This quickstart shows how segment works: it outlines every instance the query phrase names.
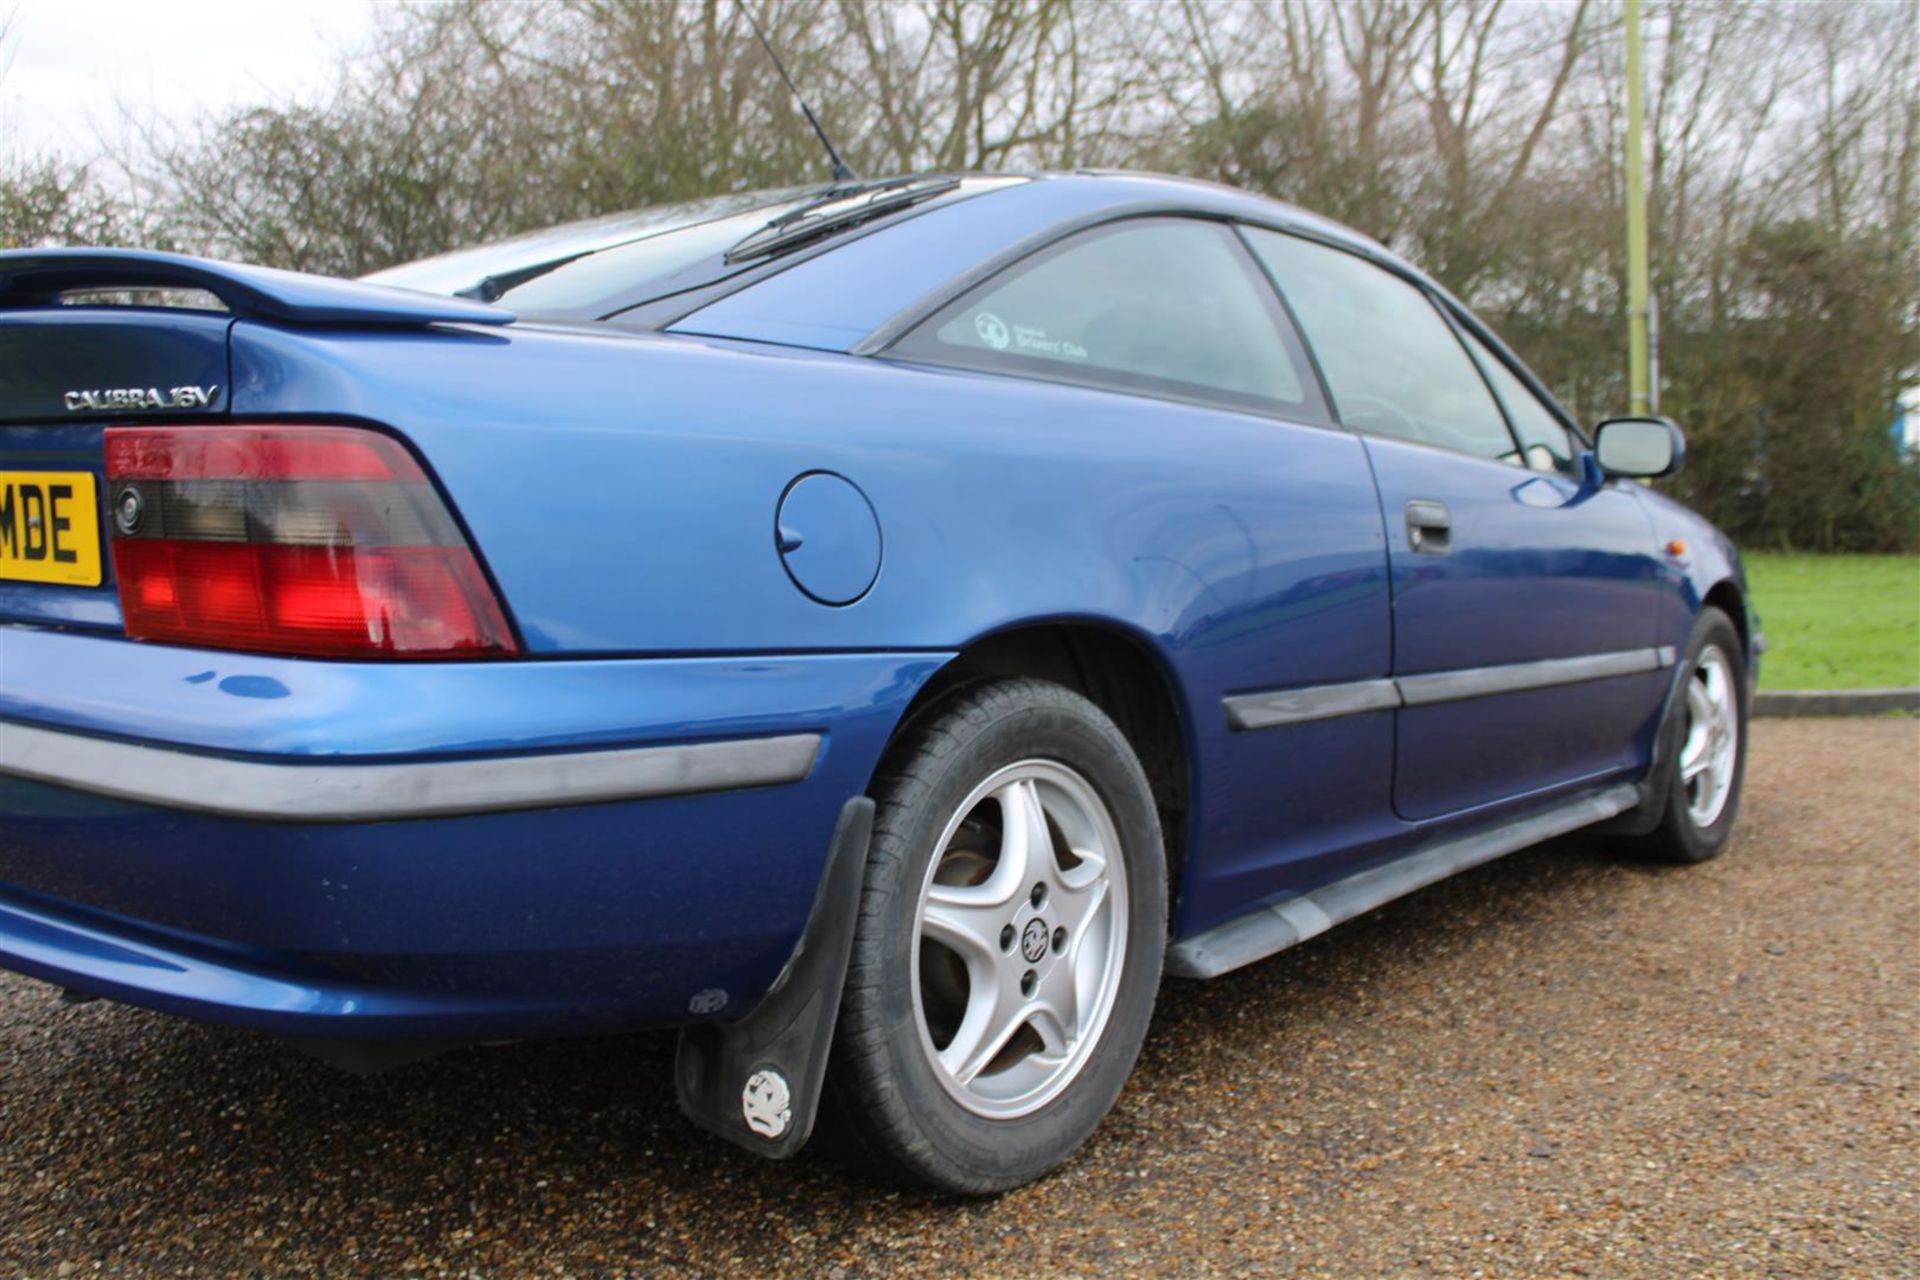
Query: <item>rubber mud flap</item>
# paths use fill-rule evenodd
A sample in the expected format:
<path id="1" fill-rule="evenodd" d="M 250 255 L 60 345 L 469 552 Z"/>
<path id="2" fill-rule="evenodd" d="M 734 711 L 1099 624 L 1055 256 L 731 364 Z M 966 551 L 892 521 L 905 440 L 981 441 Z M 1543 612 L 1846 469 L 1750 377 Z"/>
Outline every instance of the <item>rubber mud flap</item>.
<path id="1" fill-rule="evenodd" d="M 1690 669 L 1683 651 L 1676 660 L 1654 737 L 1648 770 L 1636 785 L 1639 798 L 1634 807 L 1594 829 L 1598 834 L 1627 838 L 1645 836 L 1659 826 L 1668 804 L 1671 780 L 1666 765 L 1680 748 L 1685 719 L 1685 695 Z"/>
<path id="2" fill-rule="evenodd" d="M 825 871 L 801 939 L 781 976 L 751 1014 L 736 1022 L 683 1028 L 676 1049 L 675 1084 L 681 1108 L 695 1124 L 770 1159 L 795 1155 L 810 1138 L 818 1111 L 832 1038 L 848 966 L 875 809 L 872 799 L 856 796 L 843 807 L 835 829 Z"/>

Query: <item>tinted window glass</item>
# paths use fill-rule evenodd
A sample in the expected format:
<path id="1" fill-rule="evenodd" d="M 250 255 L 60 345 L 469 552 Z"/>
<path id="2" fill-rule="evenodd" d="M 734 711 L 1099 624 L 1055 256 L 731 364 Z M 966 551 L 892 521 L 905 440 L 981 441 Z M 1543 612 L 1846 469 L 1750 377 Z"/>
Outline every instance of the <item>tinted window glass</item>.
<path id="1" fill-rule="evenodd" d="M 779 218 L 822 203 L 827 188 L 815 187 L 751 192 L 639 210 L 552 228 L 399 266 L 362 278 L 374 283 L 495 300 L 522 313 L 599 318 L 684 289 L 713 284 L 763 264 L 766 257 L 728 263 L 726 253 Z M 937 190 L 911 207 L 924 208 L 1017 184 L 1025 179 L 969 176 L 952 189 Z M 834 224 L 843 235 L 862 222 Z"/>
<path id="2" fill-rule="evenodd" d="M 1358 430 L 1452 448 L 1492 459 L 1517 460 L 1517 451 L 1495 401 L 1450 327 L 1419 288 L 1352 254 L 1292 236 L 1247 227 L 1248 240 L 1278 282 L 1318 358 L 1342 421 Z"/>
<path id="3" fill-rule="evenodd" d="M 895 348 L 901 355 L 983 368 L 1280 410 L 1320 419 L 1324 415 L 1302 354 L 1283 313 L 1226 228 L 1212 223 L 1154 218 L 1093 230 L 1048 249 L 994 278 L 934 316 Z"/>
<path id="4" fill-rule="evenodd" d="M 607 250 L 648 242 L 652 253 L 683 244 L 689 246 L 688 262 L 695 252 L 714 252 L 706 243 L 696 244 L 705 230 L 730 218 L 749 215 L 738 235 L 745 236 L 771 216 L 807 197 L 806 189 L 794 188 L 726 196 L 637 210 L 588 221 L 562 225 L 389 268 L 362 278 L 371 282 L 448 294 L 471 288 L 488 276 L 510 276 L 544 263 L 599 256 Z M 681 238 L 681 232 L 692 232 L 692 238 Z"/>
<path id="5" fill-rule="evenodd" d="M 649 235 L 627 243 L 583 256 L 501 292 L 498 301 L 505 306 L 530 311 L 566 311 L 578 308 L 597 310 L 641 284 L 668 281 L 675 274 L 723 254 L 729 247 L 763 227 L 769 219 L 767 209 L 756 209 Z"/>
<path id="6" fill-rule="evenodd" d="M 1574 449 L 1570 435 L 1556 415 L 1480 340 L 1463 328 L 1463 333 L 1505 408 L 1510 422 L 1524 452 L 1526 465 L 1538 471 L 1573 474 Z"/>

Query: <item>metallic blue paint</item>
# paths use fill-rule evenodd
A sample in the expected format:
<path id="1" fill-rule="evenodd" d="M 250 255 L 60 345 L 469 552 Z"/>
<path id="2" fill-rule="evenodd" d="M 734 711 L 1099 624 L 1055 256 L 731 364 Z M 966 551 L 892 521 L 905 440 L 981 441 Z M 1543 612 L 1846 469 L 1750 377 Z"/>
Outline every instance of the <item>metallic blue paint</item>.
<path id="1" fill-rule="evenodd" d="M 1697 513 L 1654 490 L 1634 482 L 1619 482 L 1622 489 L 1634 494 L 1648 514 L 1658 544 L 1664 548 L 1677 541 L 1685 546 L 1680 556 L 1663 556 L 1656 626 L 1661 643 L 1684 647 L 1696 615 L 1711 593 L 1724 593 L 1729 602 L 1738 601 L 1740 607 L 1733 609 L 1735 623 L 1741 626 L 1747 639 L 1749 684 L 1756 683 L 1765 641 L 1752 603 L 1737 549 L 1729 538 Z"/>
<path id="2" fill-rule="evenodd" d="M 1395 674 L 1409 675 L 1648 648 L 1655 644 L 1655 596 L 1660 556 L 1649 520 L 1630 493 L 1427 446 L 1378 438 L 1367 441 L 1387 521 L 1394 574 Z M 1404 818 L 1423 819 L 1632 767 L 1634 735 L 1645 725 L 1666 680 L 1663 672 L 1402 710 L 1395 752 L 1395 808 Z M 1420 500 L 1443 502 L 1451 513 L 1451 547 L 1444 555 L 1415 552 L 1409 542 L 1405 507 Z"/>
<path id="3" fill-rule="evenodd" d="M 374 761 L 516 754 L 831 730 L 842 716 L 890 708 L 896 714 L 950 654 L 866 653 L 530 662 L 370 663 L 324 662 L 144 644 L 46 631 L 6 630 L 0 697 L 0 719 L 238 756 L 301 761 Z"/>
<path id="4" fill-rule="evenodd" d="M 688 1000 L 709 987 L 728 991 L 736 1011 L 772 982 L 804 920 L 841 804 L 863 789 L 905 704 L 948 655 L 859 654 L 484 664 L 333 664 L 139 645 L 73 634 L 6 632 L 0 719 L 67 728 L 268 760 L 378 761 L 455 758 L 820 730 L 828 735 L 811 776 L 793 786 L 566 809 L 341 826 L 255 823 L 158 810 L 0 777 L 0 961 L 84 989 L 283 1032 L 336 1035 L 492 1036 L 685 1020 Z M 177 968 L 100 959 L 101 932 L 174 957 Z"/>
<path id="5" fill-rule="evenodd" d="M 775 542 L 797 587 L 822 604 L 844 605 L 853 603 L 868 591 L 881 569 L 883 553 L 883 535 L 870 502 L 854 483 L 832 473 L 813 471 L 795 480 L 782 497 L 776 513 Z"/>
<path id="6" fill-rule="evenodd" d="M 810 777 L 792 786 L 551 810 L 339 826 L 246 823 L 131 805 L 0 779 L 0 964 L 171 1011 L 279 1031 L 345 1037 L 495 1037 L 686 1021 L 695 994 L 725 989 L 727 1016 L 759 999 L 798 938 L 841 805 L 865 789 L 892 730 L 945 662 L 979 640 L 1033 627 L 1097 629 L 1147 654 L 1176 710 L 1188 787 L 1176 937 L 1393 859 L 1419 841 L 1645 765 L 1664 677 L 1637 677 L 1233 733 L 1221 706 L 1227 695 L 1684 642 L 1709 591 L 1744 591 L 1730 545 L 1694 514 L 1631 482 L 1596 489 L 1461 457 L 1253 414 L 875 358 L 888 332 L 1019 253 L 1100 218 L 1169 210 L 1297 228 L 1386 261 L 1384 250 L 1310 215 L 1223 189 L 1142 177 L 1072 175 L 1026 182 L 906 219 L 768 277 L 656 334 L 597 326 L 422 324 L 439 300 L 392 324 L 310 323 L 330 302 L 373 307 L 362 288 L 251 277 L 230 325 L 230 413 L 252 419 L 355 421 L 395 434 L 417 452 L 467 529 L 525 645 L 520 660 L 450 664 L 327 663 L 126 643 L 110 593 L 0 587 L 0 647 L 0 719 L 259 759 L 407 761 L 819 731 L 826 745 Z M 852 604 L 828 605 L 799 589 L 782 556 L 776 510 L 796 478 L 824 471 L 857 485 L 885 537 L 877 574 Z M 47 420 L 0 429 L 0 466 L 98 466 L 99 426 Z M 844 509 L 795 513 L 801 543 L 840 540 L 823 597 L 843 596 L 865 545 Z M 1447 558 L 1410 555 L 1399 508 L 1417 496 L 1447 501 L 1459 545 Z M 47 312 L 0 312 L 0 327 L 48 323 Z"/>

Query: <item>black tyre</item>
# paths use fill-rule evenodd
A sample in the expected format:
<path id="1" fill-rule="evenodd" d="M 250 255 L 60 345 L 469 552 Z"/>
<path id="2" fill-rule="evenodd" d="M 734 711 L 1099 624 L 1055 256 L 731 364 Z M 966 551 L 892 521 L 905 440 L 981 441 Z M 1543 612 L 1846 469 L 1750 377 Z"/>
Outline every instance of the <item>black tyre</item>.
<path id="1" fill-rule="evenodd" d="M 875 783 L 876 818 L 854 947 L 829 1070 L 829 1095 L 843 1141 L 882 1177 L 954 1192 L 990 1194 L 1033 1180 L 1070 1156 L 1112 1107 L 1134 1065 L 1155 1001 L 1166 938 L 1166 877 L 1162 838 L 1148 781 L 1125 736 L 1094 704 L 1063 686 L 1013 678 L 965 686 L 928 709 L 901 735 Z"/>
<path id="2" fill-rule="evenodd" d="M 1699 615 L 1684 658 L 1683 687 L 1675 698 L 1660 739 L 1663 749 L 1658 767 L 1665 772 L 1653 794 L 1661 808 L 1656 826 L 1634 841 L 1635 851 L 1650 858 L 1679 863 L 1699 863 L 1717 856 L 1728 842 L 1738 812 L 1748 741 L 1748 686 L 1741 639 L 1731 620 L 1718 608 L 1706 607 Z"/>

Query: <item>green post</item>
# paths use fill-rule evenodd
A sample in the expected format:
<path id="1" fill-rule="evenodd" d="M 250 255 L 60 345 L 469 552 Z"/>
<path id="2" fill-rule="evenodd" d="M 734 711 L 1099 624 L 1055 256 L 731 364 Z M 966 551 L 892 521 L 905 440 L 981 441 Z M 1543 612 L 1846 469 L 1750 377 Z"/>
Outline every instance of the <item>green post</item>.
<path id="1" fill-rule="evenodd" d="M 1625 174 L 1626 184 L 1628 333 L 1630 412 L 1638 415 L 1651 412 L 1649 368 L 1649 269 L 1643 145 L 1644 119 L 1640 0 L 1625 0 L 1627 105 Z"/>

